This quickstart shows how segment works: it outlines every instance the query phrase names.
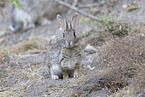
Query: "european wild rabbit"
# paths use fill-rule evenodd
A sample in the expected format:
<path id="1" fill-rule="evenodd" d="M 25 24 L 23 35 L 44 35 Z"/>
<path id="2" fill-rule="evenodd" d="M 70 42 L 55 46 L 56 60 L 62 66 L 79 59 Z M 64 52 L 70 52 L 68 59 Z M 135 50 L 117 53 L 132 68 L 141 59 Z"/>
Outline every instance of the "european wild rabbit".
<path id="1" fill-rule="evenodd" d="M 68 25 L 68 23 L 61 15 L 57 15 L 57 19 L 62 29 L 64 30 L 63 35 L 63 39 L 62 39 L 54 44 L 50 50 L 46 53 L 46 60 L 47 72 L 51 73 L 50 74 L 52 79 L 60 79 L 58 78 L 63 77 L 63 79 L 66 79 L 70 77 L 76 77 L 78 75 L 79 69 L 81 62 L 81 52 L 84 48 L 86 46 L 81 45 L 79 41 L 80 39 L 76 37 L 76 29 L 78 25 L 78 14 L 74 14 L 70 23 Z M 49 71 L 48 70 L 49 68 Z"/>
<path id="2" fill-rule="evenodd" d="M 57 4 L 55 1 L 51 0 L 18 0 L 20 1 L 22 5 L 22 9 L 18 9 L 18 8 L 13 6 L 11 13 L 11 23 L 10 27 L 9 27 L 12 32 L 15 32 L 30 29 L 28 28 L 32 28 L 36 26 L 36 24 L 41 24 L 39 25 L 48 24 L 51 22 L 48 20 L 53 20 L 55 16 L 59 13 L 64 13 L 68 11 L 68 8 L 62 6 Z M 73 0 L 69 0 L 67 1 L 71 1 Z"/>
<path id="3" fill-rule="evenodd" d="M 49 0 L 42 0 L 44 1 L 40 0 L 20 0 L 20 1 L 22 5 L 22 9 L 18 9 L 17 7 L 13 6 L 11 13 L 11 19 L 12 25 L 10 25 L 10 30 L 13 32 L 15 32 L 23 30 L 27 30 L 27 29 L 35 27 L 36 22 L 39 22 L 39 18 L 44 16 L 47 11 L 50 8 L 48 7 L 47 7 L 49 3 L 53 3 L 48 1 L 51 1 Z M 47 22 L 47 19 L 46 20 Z"/>

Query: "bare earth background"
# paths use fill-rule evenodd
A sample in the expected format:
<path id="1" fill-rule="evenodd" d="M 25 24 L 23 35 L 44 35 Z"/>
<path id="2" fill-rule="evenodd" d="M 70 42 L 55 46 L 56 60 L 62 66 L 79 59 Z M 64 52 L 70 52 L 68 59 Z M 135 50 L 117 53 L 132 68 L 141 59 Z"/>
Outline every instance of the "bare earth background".
<path id="1" fill-rule="evenodd" d="M 82 59 L 82 66 L 80 69 L 80 74 L 78 78 L 62 79 L 58 80 L 54 80 L 50 79 L 50 75 L 46 73 L 45 60 L 45 51 L 49 49 L 55 42 L 62 38 L 62 33 L 59 29 L 58 21 L 55 19 L 49 24 L 35 27 L 26 31 L 15 33 L 10 32 L 8 28 L 11 23 L 10 17 L 12 6 L 3 8 L 6 17 L 5 19 L 0 15 L 0 97 L 16 97 L 20 96 L 27 97 L 70 97 L 68 96 L 77 97 L 77 96 L 86 97 L 145 97 L 145 32 L 145 5 L 145 0 L 89 0 L 84 0 L 84 2 L 78 4 L 78 8 L 88 13 L 96 16 L 102 18 L 103 23 L 101 24 L 84 16 L 80 15 L 80 22 L 77 33 L 77 36 L 82 36 L 85 38 L 88 36 L 95 37 L 82 52 L 84 55 Z M 115 39 L 113 34 L 109 34 L 107 33 L 123 32 L 120 27 L 123 27 L 122 22 L 127 24 L 126 29 L 128 34 L 127 34 L 122 37 L 115 36 Z M 62 14 L 67 18 L 71 17 L 73 11 L 69 9 L 69 12 Z M 81 8 L 80 5 L 84 5 L 89 4 L 96 3 L 96 6 L 90 7 L 85 7 Z M 111 20 L 116 19 L 120 22 L 111 26 L 112 22 L 108 22 L 109 18 Z M 110 31 L 110 24 L 112 29 Z"/>

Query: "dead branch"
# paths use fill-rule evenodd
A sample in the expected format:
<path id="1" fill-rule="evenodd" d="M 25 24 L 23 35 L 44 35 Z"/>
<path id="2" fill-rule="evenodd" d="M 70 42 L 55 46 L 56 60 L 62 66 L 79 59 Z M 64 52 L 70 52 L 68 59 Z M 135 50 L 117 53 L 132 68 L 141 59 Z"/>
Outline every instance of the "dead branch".
<path id="1" fill-rule="evenodd" d="M 85 16 L 94 20 L 98 22 L 101 22 L 101 20 L 94 16 L 86 13 L 76 7 L 69 4 L 60 0 L 55 0 L 55 2 L 56 2 L 71 9 Z"/>
<path id="2" fill-rule="evenodd" d="M 78 5 L 78 8 L 88 8 L 92 7 L 97 6 L 97 3 L 92 4 L 82 5 Z"/>

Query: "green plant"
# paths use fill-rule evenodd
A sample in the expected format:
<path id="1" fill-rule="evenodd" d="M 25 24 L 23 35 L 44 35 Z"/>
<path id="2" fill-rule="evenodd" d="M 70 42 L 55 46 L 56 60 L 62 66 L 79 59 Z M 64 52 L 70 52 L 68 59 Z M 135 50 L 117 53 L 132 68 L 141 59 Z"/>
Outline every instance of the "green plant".
<path id="1" fill-rule="evenodd" d="M 85 24 L 86 18 L 82 16 L 82 18 L 81 16 L 79 20 L 81 21 L 79 22 L 83 24 L 84 22 Z"/>
<path id="2" fill-rule="evenodd" d="M 109 31 L 109 34 L 110 32 L 113 36 L 117 36 L 122 37 L 129 34 L 128 33 L 130 30 L 131 32 L 131 27 L 126 23 L 122 23 L 118 21 L 110 21 L 105 24 L 104 25 L 106 29 L 105 30 Z"/>
<path id="3" fill-rule="evenodd" d="M 22 4 L 21 6 L 20 1 L 16 0 L 10 0 L 11 3 L 13 3 L 13 5 L 20 9 L 22 9 Z M 5 17 L 5 16 L 3 12 L 1 5 L 0 7 L 0 12 L 3 17 L 4 19 Z M 9 6 L 8 2 L 9 1 L 5 0 L 5 3 L 7 7 Z M 2 2 L 2 1 L 1 0 L 1 2 Z M 4 2 L 3 1 L 3 3 L 4 3 Z"/>
<path id="4" fill-rule="evenodd" d="M 96 26 L 100 29 L 102 28 L 102 24 L 101 26 L 98 22 L 96 22 Z"/>
<path id="5" fill-rule="evenodd" d="M 16 0 L 11 0 L 9 1 L 15 5 L 13 6 L 15 6 L 20 9 L 22 9 L 22 5 L 21 5 L 20 1 Z"/>
<path id="6" fill-rule="evenodd" d="M 84 37 L 87 37 L 94 34 L 94 33 L 98 33 L 95 31 L 91 31 L 87 33 L 81 35 L 82 39 Z"/>
<path id="7" fill-rule="evenodd" d="M 106 24 L 111 21 L 116 21 L 114 22 L 120 21 L 116 18 L 108 17 L 100 17 L 100 21 L 99 22 Z"/>

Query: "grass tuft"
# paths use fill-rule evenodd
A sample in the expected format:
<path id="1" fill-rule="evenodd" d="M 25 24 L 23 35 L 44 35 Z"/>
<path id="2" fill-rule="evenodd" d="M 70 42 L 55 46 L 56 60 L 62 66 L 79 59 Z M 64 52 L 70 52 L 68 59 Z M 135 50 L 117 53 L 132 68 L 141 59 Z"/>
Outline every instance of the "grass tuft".
<path id="1" fill-rule="evenodd" d="M 41 45 L 43 41 L 41 40 L 36 36 L 32 34 L 33 35 L 31 35 L 29 40 L 25 40 L 22 42 L 12 46 L 13 47 L 9 47 L 10 52 L 16 54 L 23 52 L 25 52 L 31 49 L 41 49 L 42 45 Z"/>

